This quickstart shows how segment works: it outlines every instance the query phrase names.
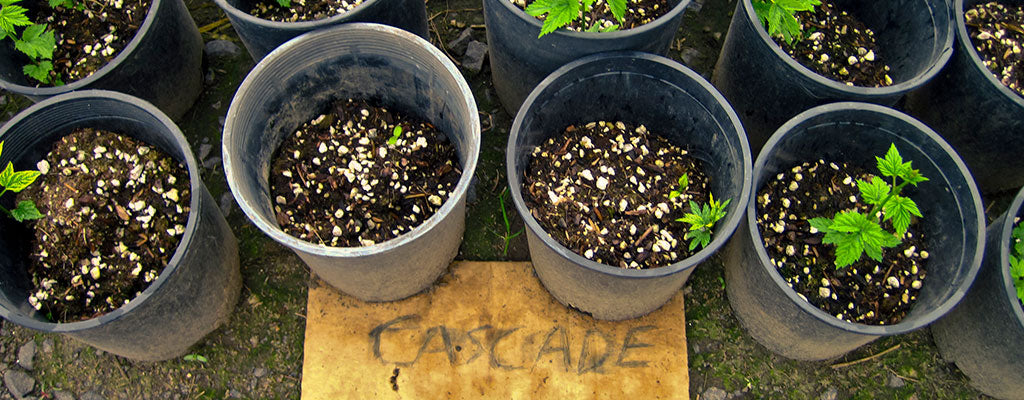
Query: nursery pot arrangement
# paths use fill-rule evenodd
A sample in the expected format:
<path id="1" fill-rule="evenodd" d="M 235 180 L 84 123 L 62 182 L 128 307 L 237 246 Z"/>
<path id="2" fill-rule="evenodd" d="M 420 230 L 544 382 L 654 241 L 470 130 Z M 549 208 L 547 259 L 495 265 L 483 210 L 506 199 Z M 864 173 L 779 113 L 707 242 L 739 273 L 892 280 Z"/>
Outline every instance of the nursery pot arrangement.
<path id="1" fill-rule="evenodd" d="M 203 40 L 183 0 L 153 0 L 144 22 L 127 46 L 108 63 L 89 76 L 63 85 L 38 87 L 23 73 L 24 57 L 18 53 L 10 40 L 0 41 L 0 87 L 37 101 L 53 96 L 74 91 L 90 89 L 102 89 L 116 91 L 136 96 L 153 104 L 168 115 L 175 119 L 183 115 L 192 105 L 202 91 L 202 70 Z"/>
<path id="2" fill-rule="evenodd" d="M 759 20 L 750 0 L 739 0 L 713 74 L 713 81 L 740 115 L 755 153 L 760 150 L 769 136 L 788 119 L 811 107 L 837 101 L 859 101 L 892 106 L 906 93 L 919 87 L 939 72 L 951 55 L 953 36 L 948 7 L 945 0 L 902 0 L 879 2 L 866 2 L 839 0 L 835 4 L 843 7 L 874 31 L 880 55 L 884 55 L 890 68 L 891 85 L 880 87 L 851 86 L 818 74 L 797 62 L 776 43 Z"/>
<path id="3" fill-rule="evenodd" d="M 538 38 L 542 25 L 542 21 L 526 13 L 508 0 L 484 0 L 483 4 L 492 79 L 495 89 L 504 108 L 510 114 L 515 114 L 536 85 L 543 79 L 559 67 L 585 55 L 620 50 L 638 51 L 665 55 L 678 30 L 685 10 L 691 0 L 668 0 L 671 11 L 649 23 L 633 29 L 611 32 L 575 32 L 562 28 Z"/>
<path id="4" fill-rule="evenodd" d="M 964 14 L 966 10 L 989 1 L 973 0 L 956 0 L 954 5 L 956 40 L 956 52 L 949 64 L 938 77 L 918 91 L 908 95 L 906 106 L 910 113 L 932 127 L 952 145 L 967 164 L 983 192 L 987 193 L 1013 189 L 1024 185 L 1024 160 L 1019 155 L 1019 149 L 1024 148 L 1024 139 L 1017 134 L 1024 126 L 1024 98 L 1001 83 L 984 64 L 968 33 Z M 1020 6 L 1024 2 L 1017 0 L 1001 0 L 1004 5 Z"/>
<path id="5" fill-rule="evenodd" d="M 874 169 L 876 158 L 892 145 L 929 180 L 914 187 L 913 196 L 924 217 L 914 223 L 922 233 L 930 254 L 926 265 L 927 275 L 907 314 L 898 323 L 881 325 L 855 323 L 840 319 L 809 303 L 780 274 L 766 250 L 762 233 L 757 224 L 756 202 L 751 201 L 741 227 L 727 247 L 725 260 L 727 296 L 741 324 L 751 336 L 770 350 L 787 358 L 803 360 L 823 360 L 838 357 L 881 336 L 904 333 L 925 326 L 948 312 L 964 295 L 978 271 L 984 238 L 983 212 L 977 190 L 966 168 L 947 143 L 923 124 L 897 111 L 873 104 L 847 102 L 820 106 L 801 113 L 786 123 L 769 139 L 754 165 L 753 180 L 754 196 L 770 180 L 804 161 L 820 160 Z M 818 259 L 833 268 L 832 260 Z M 826 210 L 832 213 L 843 210 Z"/>
<path id="6" fill-rule="evenodd" d="M 183 135 L 168 117 L 151 104 L 137 98 L 116 92 L 90 90 L 59 95 L 41 102 L 18 114 L 0 130 L 0 138 L 4 143 L 2 163 L 13 162 L 16 170 L 34 170 L 38 161 L 44 158 L 53 143 L 77 128 L 87 127 L 107 130 L 131 137 L 156 148 L 186 166 L 191 187 L 190 210 L 182 239 L 163 271 L 148 287 L 126 305 L 100 316 L 77 322 L 53 323 L 29 304 L 31 279 L 27 271 L 28 255 L 22 250 L 27 249 L 28 236 L 19 222 L 5 216 L 0 221 L 0 315 L 17 324 L 40 331 L 61 333 L 111 353 L 132 359 L 152 361 L 170 359 L 184 354 L 188 348 L 228 319 L 239 295 L 241 284 L 237 243 L 218 206 L 203 184 L 197 162 Z M 14 203 L 12 195 L 3 205 L 8 208 Z"/>
<path id="7" fill-rule="evenodd" d="M 660 56 L 635 52 L 618 52 L 587 56 L 563 66 L 542 81 L 526 100 L 513 124 L 507 151 L 507 173 L 514 203 L 525 224 L 531 258 L 538 277 L 550 293 L 561 303 L 587 313 L 598 319 L 617 320 L 639 317 L 661 307 L 680 289 L 694 269 L 723 245 L 739 223 L 748 198 L 750 183 L 750 154 L 740 122 L 725 100 L 708 82 L 686 67 Z M 524 174 L 533 150 L 543 142 L 564 132 L 567 126 L 589 121 L 617 121 L 644 126 L 652 132 L 656 132 L 673 144 L 687 149 L 702 161 L 704 171 L 711 179 L 709 190 L 719 199 L 731 199 L 726 216 L 715 224 L 710 244 L 689 257 L 662 267 L 646 269 L 626 269 L 596 262 L 572 251 L 551 237 L 564 232 L 545 232 L 525 202 L 523 190 Z"/>
<path id="8" fill-rule="evenodd" d="M 272 21 L 254 16 L 248 12 L 261 0 L 214 0 L 218 6 L 224 10 L 236 32 L 254 60 L 259 61 L 281 44 L 304 33 L 319 29 L 352 22 L 365 22 L 385 24 L 406 30 L 427 39 L 428 29 L 425 1 L 420 0 L 365 0 L 355 8 L 344 13 L 320 20 L 288 22 Z"/>
<path id="9" fill-rule="evenodd" d="M 353 23 L 316 31 L 297 37 L 272 52 L 258 64 L 240 86 L 229 109 L 223 135 L 224 167 L 232 193 L 247 216 L 267 235 L 296 252 L 315 274 L 341 291 L 366 301 L 389 301 L 411 296 L 430 286 L 445 270 L 456 254 L 464 231 L 466 191 L 477 164 L 480 142 L 479 120 L 474 99 L 467 84 L 453 64 L 437 49 L 419 37 L 400 29 L 377 24 Z M 284 232 L 278 222 L 270 194 L 268 179 L 271 157 L 284 138 L 334 100 L 348 98 L 376 99 L 386 104 L 418 114 L 446 134 L 455 146 L 463 174 L 449 198 L 433 216 L 409 232 L 390 240 L 363 247 L 330 247 L 301 240 Z"/>
<path id="10" fill-rule="evenodd" d="M 988 395 L 1003 399 L 1024 399 L 1024 373 L 1021 368 L 1024 352 L 1020 345 L 1024 339 L 1024 314 L 1009 270 L 1013 230 L 1015 217 L 1020 215 L 1024 201 L 1024 190 L 1020 190 L 1008 210 L 988 226 L 985 253 L 980 271 L 973 286 L 958 306 L 932 326 L 932 334 L 941 353 L 946 360 L 955 362 L 962 372 L 970 377 L 972 385 Z"/>

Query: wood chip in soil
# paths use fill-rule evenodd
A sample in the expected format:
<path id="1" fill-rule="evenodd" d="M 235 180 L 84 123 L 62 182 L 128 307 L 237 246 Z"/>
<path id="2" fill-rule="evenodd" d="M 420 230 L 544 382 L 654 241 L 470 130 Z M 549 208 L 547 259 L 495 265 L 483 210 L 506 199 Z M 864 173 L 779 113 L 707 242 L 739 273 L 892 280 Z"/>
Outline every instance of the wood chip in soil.
<path id="1" fill-rule="evenodd" d="M 1024 95 L 1024 55 L 1021 50 L 1024 45 L 1024 5 L 1006 5 L 995 1 L 977 5 L 966 11 L 964 15 L 969 36 L 983 63 L 1001 83 L 1020 95 Z"/>
<path id="2" fill-rule="evenodd" d="M 71 322 L 96 317 L 125 305 L 143 291 L 160 275 L 184 234 L 190 208 L 191 194 L 187 169 L 164 153 L 128 137 L 105 131 L 83 128 L 75 131 L 56 142 L 46 158 L 37 165 L 44 174 L 19 196 L 19 200 L 33 200 L 45 218 L 28 223 L 34 231 L 29 271 L 34 287 L 29 302 L 54 322 Z"/>
<path id="3" fill-rule="evenodd" d="M 802 65 L 830 79 L 843 82 L 850 86 L 881 87 L 893 85 L 893 79 L 889 76 L 890 68 L 884 61 L 885 55 L 879 50 L 875 33 L 852 15 L 836 6 L 834 0 L 822 0 L 820 5 L 815 7 L 815 12 L 797 12 L 796 16 L 803 28 L 804 38 L 795 40 L 791 46 L 780 38 L 775 38 L 776 42 L 781 48 Z"/>
<path id="4" fill-rule="evenodd" d="M 883 262 L 877 262 L 865 255 L 858 261 L 846 267 L 837 269 L 835 265 L 835 245 L 821 243 L 823 234 L 812 229 L 808 221 L 816 217 L 832 218 L 840 211 L 856 209 L 862 213 L 870 213 L 871 207 L 860 202 L 857 179 L 870 181 L 872 175 L 858 167 L 819 160 L 815 162 L 807 162 L 780 173 L 759 191 L 756 198 L 757 224 L 770 258 L 780 274 L 800 296 L 819 308 L 841 320 L 870 325 L 889 325 L 897 323 L 907 314 L 917 297 L 926 275 L 926 261 L 929 255 L 925 248 L 925 239 L 913 221 L 903 242 L 896 247 L 883 249 Z M 913 198 L 912 187 L 904 188 L 903 195 Z M 884 222 L 882 227 L 892 233 L 891 223 Z"/>
<path id="5" fill-rule="evenodd" d="M 270 182 L 272 199 L 279 224 L 290 235 L 314 243 L 335 247 L 353 247 L 366 246 L 392 239 L 410 231 L 435 214 L 455 189 L 462 174 L 454 146 L 445 134 L 429 123 L 404 112 L 361 100 L 350 99 L 336 102 L 309 122 L 302 125 L 279 146 L 272 161 Z M 388 144 L 397 126 L 401 126 L 401 135 L 394 144 Z"/>
<path id="6" fill-rule="evenodd" d="M 684 237 L 688 230 L 687 224 L 675 220 L 690 211 L 689 201 L 707 205 L 710 181 L 703 171 L 702 163 L 687 151 L 648 131 L 645 126 L 601 121 L 566 127 L 564 134 L 554 136 L 533 150 L 524 179 L 523 196 L 534 217 L 550 236 L 567 248 L 588 259 L 604 264 L 623 268 L 644 269 L 664 266 L 683 260 L 701 248 L 691 251 Z M 669 199 L 671 191 L 678 188 L 678 180 L 685 173 L 689 177 L 688 189 L 680 196 Z"/>
<path id="7" fill-rule="evenodd" d="M 362 4 L 365 0 L 291 0 L 291 7 L 284 7 L 274 0 L 264 0 L 253 3 L 248 12 L 252 15 L 269 21 L 286 22 L 312 21 L 324 19 L 345 13 L 352 10 Z"/>
<path id="8" fill-rule="evenodd" d="M 151 0 L 94 0 L 86 1 L 78 0 L 83 5 L 83 9 L 59 6 L 53 9 L 43 1 L 35 8 L 37 17 L 33 20 L 47 24 L 54 33 L 57 46 L 52 62 L 54 67 L 51 78 L 68 83 L 88 77 L 112 60 L 128 45 L 144 22 L 150 8 Z"/>
<path id="9" fill-rule="evenodd" d="M 624 22 L 620 23 L 614 16 L 605 0 L 596 0 L 589 12 L 580 11 L 581 17 L 567 24 L 563 29 L 580 32 L 585 31 L 595 26 L 604 28 L 619 24 L 618 30 L 633 29 L 649 23 L 666 14 L 678 3 L 673 3 L 668 0 L 629 0 L 623 18 Z M 503 0 L 509 1 L 518 8 L 524 9 L 534 2 L 534 0 Z M 541 15 L 538 19 L 543 21 L 545 17 Z"/>

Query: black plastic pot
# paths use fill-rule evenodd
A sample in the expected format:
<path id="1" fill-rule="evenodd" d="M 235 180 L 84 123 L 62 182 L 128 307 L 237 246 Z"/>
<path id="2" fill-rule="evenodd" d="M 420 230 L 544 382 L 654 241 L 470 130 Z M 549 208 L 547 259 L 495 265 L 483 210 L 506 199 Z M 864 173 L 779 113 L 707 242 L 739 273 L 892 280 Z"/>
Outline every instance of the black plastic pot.
<path id="1" fill-rule="evenodd" d="M 349 12 L 321 20 L 292 22 L 279 22 L 262 19 L 248 13 L 257 0 L 214 0 L 217 5 L 224 10 L 231 22 L 233 27 L 254 60 L 259 61 L 281 44 L 304 33 L 345 23 L 358 22 L 378 23 L 397 27 L 413 33 L 429 40 L 425 1 L 421 0 L 367 0 Z"/>
<path id="2" fill-rule="evenodd" d="M 944 359 L 955 362 L 962 372 L 969 377 L 973 386 L 988 395 L 1002 399 L 1024 399 L 1024 349 L 1021 345 L 1024 341 L 1024 314 L 1017 296 L 1009 270 L 1009 259 L 1014 221 L 1024 207 L 1024 190 L 1020 190 L 1009 209 L 988 226 L 985 253 L 980 272 L 973 286 L 958 306 L 947 315 L 932 325 L 932 334 Z"/>
<path id="3" fill-rule="evenodd" d="M 365 301 L 386 301 L 404 298 L 426 289 L 445 271 L 457 252 L 464 232 L 466 191 L 476 167 L 480 144 L 480 129 L 476 104 L 468 85 L 456 68 L 439 50 L 423 39 L 400 29 L 377 24 L 353 23 L 307 33 L 284 44 L 259 62 L 239 87 L 228 112 L 223 138 L 224 167 L 229 185 L 242 210 L 267 235 L 296 252 L 315 274 L 342 291 Z M 408 233 L 391 240 L 365 247 L 330 247 L 303 241 L 286 233 L 279 227 L 271 201 L 268 178 L 271 159 L 278 145 L 301 124 L 313 118 L 333 100 L 348 98 L 376 99 L 395 108 L 428 120 L 446 134 L 456 146 L 463 174 L 456 188 L 436 214 Z"/>
<path id="4" fill-rule="evenodd" d="M 947 143 L 926 126 L 906 115 L 885 107 L 864 103 L 835 103 L 814 108 L 798 115 L 786 123 L 769 139 L 754 165 L 753 196 L 780 171 L 809 160 L 843 161 L 875 171 L 875 156 L 883 154 L 893 142 L 905 160 L 910 161 L 930 180 L 904 192 L 916 201 L 924 217 L 916 222 L 924 234 L 930 255 L 926 268 L 927 274 L 917 300 L 908 314 L 901 322 L 889 326 L 856 324 L 838 319 L 802 299 L 780 275 L 767 254 L 756 221 L 756 203 L 749 202 L 744 222 L 727 247 L 725 259 L 727 292 L 730 303 L 740 322 L 751 336 L 770 350 L 788 358 L 804 360 L 823 360 L 840 356 L 881 336 L 905 333 L 925 326 L 948 312 L 963 296 L 976 276 L 981 261 L 984 238 L 984 216 L 977 190 L 966 168 Z"/>
<path id="5" fill-rule="evenodd" d="M 16 51 L 10 40 L 0 42 L 0 87 L 11 92 L 23 95 L 37 102 L 49 97 L 78 90 L 103 89 L 126 93 L 148 101 L 176 120 L 189 109 L 202 90 L 202 73 L 201 69 L 203 42 L 197 27 L 182 0 L 154 0 L 144 22 L 130 42 L 115 58 L 88 77 L 58 87 L 36 87 L 21 70 L 28 58 Z"/>
<path id="6" fill-rule="evenodd" d="M 939 76 L 920 90 L 907 96 L 906 107 L 910 113 L 935 129 L 955 148 L 970 168 L 980 188 L 986 193 L 1015 189 L 1024 185 L 1024 157 L 1020 157 L 1020 150 L 1024 148 L 1024 136 L 1019 134 L 1024 128 L 1024 98 L 1000 83 L 983 64 L 967 33 L 963 12 L 974 5 L 989 2 L 978 0 L 956 0 L 955 5 L 956 53 L 949 64 Z M 1003 0 L 1002 4 L 1013 5 L 1024 4 L 1023 0 Z"/>
<path id="7" fill-rule="evenodd" d="M 803 66 L 783 51 L 770 37 L 754 12 L 750 0 L 739 0 L 713 75 L 713 81 L 734 107 L 742 119 L 753 151 L 758 152 L 771 134 L 788 119 L 811 107 L 837 101 L 859 101 L 893 106 L 905 93 L 919 87 L 939 72 L 952 53 L 953 36 L 951 19 L 946 0 L 902 0 L 870 1 L 838 0 L 837 4 L 848 10 L 875 32 L 880 53 L 892 69 L 889 74 L 894 82 L 891 86 L 878 88 L 856 87 L 826 78 Z"/>
<path id="8" fill-rule="evenodd" d="M 596 53 L 623 50 L 639 51 L 665 55 L 679 28 L 683 14 L 690 0 L 667 0 L 673 7 L 670 12 L 652 22 L 637 28 L 607 33 L 577 32 L 561 29 L 539 38 L 542 22 L 526 13 L 507 0 L 484 0 L 483 5 L 493 85 L 505 110 L 512 116 L 516 113 L 525 99 L 539 82 L 556 69 L 580 57 Z"/>
<path id="9" fill-rule="evenodd" d="M 748 199 L 751 182 L 751 158 L 740 121 L 723 97 L 697 73 L 664 57 L 638 52 L 620 52 L 587 56 L 563 66 L 542 81 L 526 100 L 513 124 L 507 151 L 507 172 L 514 204 L 525 223 L 532 262 L 541 281 L 551 294 L 562 303 L 588 313 L 597 319 L 616 320 L 638 317 L 659 308 L 681 288 L 695 267 L 719 249 L 728 239 L 740 221 Z M 710 244 L 693 256 L 669 266 L 643 270 L 627 269 L 601 264 L 585 258 L 562 246 L 542 228 L 524 203 L 522 192 L 522 179 L 533 149 L 553 135 L 561 135 L 566 126 L 598 120 L 643 124 L 652 132 L 658 132 L 671 142 L 684 147 L 703 161 L 706 174 L 712 177 L 711 191 L 718 199 L 732 199 L 727 216 L 717 224 Z"/>
<path id="10" fill-rule="evenodd" d="M 156 361 L 180 356 L 193 344 L 227 320 L 239 295 L 241 284 L 237 243 L 217 204 L 201 181 L 198 165 L 183 135 L 170 119 L 151 104 L 126 94 L 104 91 L 83 91 L 57 96 L 43 101 L 18 114 L 0 129 L 0 141 L 5 142 L 2 163 L 14 162 L 17 170 L 35 169 L 36 162 L 43 159 L 53 143 L 77 128 L 88 127 L 104 129 L 132 137 L 162 150 L 187 167 L 191 186 L 190 212 L 182 240 L 161 275 L 145 290 L 127 305 L 96 318 L 73 323 L 50 323 L 27 302 L 32 283 L 26 269 L 28 264 L 28 240 L 32 235 L 25 226 L 9 218 L 0 218 L 0 316 L 19 325 L 42 331 L 62 333 L 114 354 L 138 360 Z M 5 196 L 5 206 L 9 207 L 15 202 L 13 196 Z"/>

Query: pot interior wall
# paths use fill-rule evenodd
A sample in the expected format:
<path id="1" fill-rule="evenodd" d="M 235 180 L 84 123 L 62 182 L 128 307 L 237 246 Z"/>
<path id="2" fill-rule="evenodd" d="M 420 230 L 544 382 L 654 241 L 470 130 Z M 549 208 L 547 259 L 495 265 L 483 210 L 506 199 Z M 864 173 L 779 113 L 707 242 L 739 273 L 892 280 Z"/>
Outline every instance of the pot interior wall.
<path id="1" fill-rule="evenodd" d="M 914 167 L 930 180 L 915 186 L 907 185 L 902 193 L 916 201 L 923 216 L 914 223 L 926 235 L 924 239 L 930 256 L 925 267 L 927 273 L 922 290 L 911 311 L 901 324 L 911 324 L 922 317 L 925 311 L 933 311 L 949 299 L 968 277 L 972 262 L 980 239 L 978 221 L 980 210 L 974 206 L 967 183 L 956 165 L 939 144 L 906 123 L 894 117 L 864 110 L 852 110 L 846 109 L 818 115 L 799 124 L 776 145 L 774 154 L 767 160 L 763 170 L 754 177 L 754 186 L 758 190 L 778 173 L 806 161 L 823 159 L 827 162 L 845 162 L 862 167 L 873 173 L 877 173 L 875 156 L 883 156 L 893 142 L 905 161 L 912 161 Z"/>

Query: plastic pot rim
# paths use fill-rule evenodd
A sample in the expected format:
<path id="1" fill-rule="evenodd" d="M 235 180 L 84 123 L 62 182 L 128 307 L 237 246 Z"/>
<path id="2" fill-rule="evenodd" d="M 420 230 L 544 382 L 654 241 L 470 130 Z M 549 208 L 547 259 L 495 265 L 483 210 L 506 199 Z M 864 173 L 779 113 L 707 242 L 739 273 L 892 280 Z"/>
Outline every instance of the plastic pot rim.
<path id="1" fill-rule="evenodd" d="M 955 14 L 955 23 L 956 35 L 962 43 L 959 50 L 965 49 L 969 59 L 974 68 L 982 72 L 987 82 L 998 90 L 1002 96 L 1013 102 L 1019 107 L 1024 108 L 1024 97 L 1010 89 L 995 78 L 995 77 L 983 63 L 966 30 L 966 23 L 964 15 L 964 9 L 965 5 L 964 0 L 955 0 L 953 11 Z"/>
<path id="2" fill-rule="evenodd" d="M 656 29 L 661 26 L 669 23 L 678 15 L 684 12 L 692 0 L 679 0 L 679 3 L 667 13 L 648 23 L 635 28 L 610 32 L 581 32 L 571 31 L 564 29 L 558 29 L 544 36 L 554 35 L 568 38 L 594 40 L 602 41 L 607 40 L 614 40 Z M 529 24 L 539 33 L 542 27 L 542 21 L 526 13 L 521 9 L 515 6 L 509 0 L 496 0 L 510 12 L 516 15 L 520 20 Z M 545 38 L 538 38 L 535 40 L 545 40 Z M 224 0 L 214 0 L 219 2 Z"/>
<path id="3" fill-rule="evenodd" d="M 763 240 L 756 222 L 756 202 L 751 201 L 747 205 L 745 216 L 748 230 L 748 238 L 753 241 L 753 246 L 759 259 L 760 267 L 766 270 L 774 283 L 784 292 L 786 296 L 803 310 L 831 326 L 853 333 L 881 336 L 905 333 L 929 324 L 933 322 L 956 306 L 964 296 L 971 285 L 962 285 L 947 299 L 937 307 L 922 315 L 913 324 L 903 321 L 890 325 L 871 325 L 849 322 L 838 319 L 803 299 L 788 285 L 773 265 L 763 245 Z M 768 140 L 754 163 L 754 171 L 761 171 L 768 160 L 768 154 L 772 153 L 784 135 L 795 126 L 812 117 L 853 108 L 881 114 L 902 120 L 921 132 L 939 145 L 954 162 L 959 173 L 966 177 L 965 181 L 971 194 L 975 209 L 982 210 L 979 192 L 967 168 L 949 144 L 930 128 L 914 118 L 893 109 L 869 103 L 857 102 L 837 102 L 814 107 L 795 116 L 780 127 Z M 979 270 L 983 253 L 985 224 L 983 213 L 978 213 L 976 224 L 978 238 L 973 259 L 968 269 L 965 281 L 970 283 L 974 281 Z M 755 196 L 760 187 L 752 187 L 751 196 Z"/>
<path id="4" fill-rule="evenodd" d="M 1015 197 L 1005 214 L 1002 224 L 999 228 L 999 237 L 1000 243 L 998 255 L 998 261 L 1002 278 L 1001 282 L 1004 289 L 1002 295 L 1010 299 L 1010 304 L 1017 304 L 1017 307 L 1013 307 L 1014 311 L 1014 317 L 1019 325 L 1024 327 L 1024 310 L 1020 305 L 1009 269 L 1010 262 L 1009 259 L 1014 221 L 1015 217 L 1019 214 L 1024 203 L 1024 188 L 1022 188 Z"/>
<path id="5" fill-rule="evenodd" d="M 363 9 L 379 1 L 377 0 L 366 0 L 353 9 L 343 13 L 320 19 L 290 22 L 280 21 L 273 21 L 257 17 L 236 7 L 225 0 L 212 0 L 222 9 L 231 16 L 259 26 L 281 29 L 313 29 L 332 24 L 337 21 L 356 17 L 363 13 Z"/>
<path id="6" fill-rule="evenodd" d="M 329 257 L 346 258 L 363 257 L 381 253 L 416 240 L 435 227 L 444 217 L 452 212 L 459 200 L 465 196 L 477 165 L 479 154 L 479 141 L 474 148 L 467 149 L 468 156 L 456 187 L 435 214 L 413 229 L 395 238 L 368 246 L 354 247 L 334 247 L 315 244 L 292 236 L 283 231 L 276 222 L 265 219 L 258 213 L 250 200 L 235 194 L 240 192 L 235 179 L 229 178 L 252 166 L 247 166 L 235 160 L 232 152 L 227 151 L 227 144 L 233 142 L 235 120 L 238 112 L 237 104 L 243 96 L 248 94 L 255 81 L 277 66 L 278 60 L 289 57 L 292 53 L 302 53 L 305 42 L 323 36 L 332 36 L 336 31 L 355 30 L 375 31 L 392 36 L 393 40 L 411 42 L 426 49 L 455 78 L 472 119 L 470 135 L 480 136 L 479 115 L 472 92 L 464 78 L 455 66 L 441 51 L 419 36 L 401 29 L 381 24 L 360 22 L 342 24 L 328 28 L 307 32 L 292 39 L 273 50 L 254 67 L 238 88 L 232 100 L 226 119 L 222 140 L 223 165 L 229 186 L 235 199 L 248 218 L 262 231 L 276 241 L 292 249 L 306 253 Z"/>
<path id="7" fill-rule="evenodd" d="M 578 265 L 593 271 L 621 278 L 644 279 L 664 277 L 696 266 L 718 251 L 728 240 L 736 230 L 743 216 L 744 209 L 736 207 L 728 214 L 720 229 L 709 244 L 695 254 L 675 263 L 657 268 L 643 269 L 625 269 L 596 262 L 579 255 L 554 240 L 546 230 L 541 227 L 525 204 L 521 191 L 522 184 L 521 179 L 513 167 L 516 162 L 515 146 L 521 130 L 525 111 L 532 106 L 539 96 L 550 88 L 552 83 L 560 79 L 571 70 L 592 62 L 613 58 L 622 58 L 638 60 L 642 62 L 659 64 L 677 71 L 697 83 L 716 100 L 718 106 L 722 107 L 728 116 L 730 124 L 736 127 L 740 137 L 743 174 L 743 185 L 740 196 L 734 204 L 748 204 L 752 183 L 751 152 L 739 118 L 724 97 L 705 79 L 685 66 L 664 57 L 647 53 L 631 51 L 621 51 L 595 54 L 580 58 L 557 69 L 540 82 L 525 100 L 514 120 L 506 150 L 506 169 L 508 182 L 513 201 L 528 229 L 532 230 L 544 245 L 563 257 Z"/>
<path id="8" fill-rule="evenodd" d="M 930 80 L 937 75 L 952 56 L 954 36 L 952 25 L 948 27 L 941 55 L 925 70 L 906 80 L 895 82 L 891 86 L 877 87 L 851 86 L 825 77 L 799 63 L 783 50 L 769 35 L 758 18 L 750 0 L 738 0 L 745 10 L 748 21 L 754 25 L 762 45 L 767 46 L 789 69 L 797 71 L 801 75 L 817 83 L 838 91 L 852 95 L 866 97 L 886 97 L 907 92 Z"/>
<path id="9" fill-rule="evenodd" d="M 186 139 L 175 123 L 165 114 L 149 102 L 139 98 L 118 92 L 103 90 L 84 90 L 53 96 L 33 105 L 19 113 L 0 128 L 0 141 L 10 128 L 37 113 L 50 107 L 59 102 L 87 99 L 111 100 L 123 103 L 125 107 L 139 108 L 155 117 L 170 134 L 175 144 L 182 149 L 185 167 L 189 174 L 190 190 L 190 209 L 184 233 L 172 256 L 159 276 L 144 290 L 127 304 L 100 316 L 86 320 L 67 323 L 44 322 L 13 313 L 5 307 L 0 307 L 0 316 L 20 325 L 41 331 L 61 333 L 71 333 L 96 327 L 121 318 L 127 313 L 143 304 L 151 295 L 162 287 L 172 274 L 176 273 L 186 248 L 195 240 L 195 233 L 198 229 L 199 207 L 202 190 L 196 190 L 203 186 L 198 169 L 198 164 Z M 98 117 L 92 116 L 83 121 L 93 121 L 119 118 L 111 116 Z"/>
<path id="10" fill-rule="evenodd" d="M 89 76 L 60 86 L 49 86 L 43 87 L 27 86 L 11 82 L 0 78 L 0 88 L 16 93 L 32 96 L 53 96 L 82 89 L 109 74 L 127 60 L 139 45 L 143 38 L 150 30 L 155 20 L 155 14 L 164 1 L 177 1 L 175 0 L 152 0 L 144 22 L 125 48 L 120 51 L 115 57 Z"/>

